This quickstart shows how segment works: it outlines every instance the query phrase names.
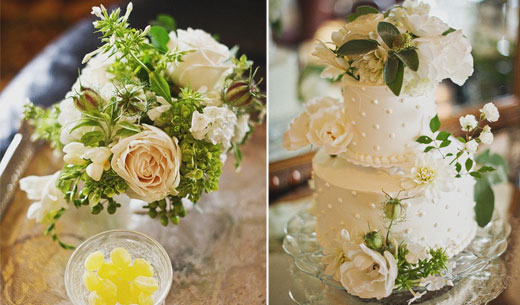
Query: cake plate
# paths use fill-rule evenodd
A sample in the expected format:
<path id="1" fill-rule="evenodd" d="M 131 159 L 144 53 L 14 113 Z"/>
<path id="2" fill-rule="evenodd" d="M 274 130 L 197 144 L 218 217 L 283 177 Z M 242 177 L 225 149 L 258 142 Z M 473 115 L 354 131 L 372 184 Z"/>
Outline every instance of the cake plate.
<path id="1" fill-rule="evenodd" d="M 467 248 L 450 260 L 456 263 L 453 274 L 454 287 L 446 287 L 438 291 L 428 293 L 413 304 L 485 304 L 499 295 L 507 287 L 507 274 L 505 264 L 500 257 L 507 248 L 507 238 L 511 231 L 511 226 L 507 221 L 495 217 L 492 222 L 484 228 L 478 228 L 476 236 Z M 291 299 L 298 305 L 319 304 L 407 304 L 407 300 L 412 297 L 411 293 L 395 291 L 392 295 L 379 301 L 374 299 L 362 299 L 348 294 L 340 283 L 324 273 L 325 265 L 320 261 L 323 256 L 322 249 L 316 239 L 315 226 L 316 218 L 305 209 L 291 218 L 285 227 L 285 237 L 283 241 L 283 250 L 295 260 L 291 270 L 293 282 L 290 292 Z"/>

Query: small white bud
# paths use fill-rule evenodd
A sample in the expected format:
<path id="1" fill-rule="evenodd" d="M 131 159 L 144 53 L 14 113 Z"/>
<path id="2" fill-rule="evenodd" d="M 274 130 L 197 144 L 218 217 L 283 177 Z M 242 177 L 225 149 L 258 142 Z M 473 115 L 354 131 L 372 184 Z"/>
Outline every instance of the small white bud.
<path id="1" fill-rule="evenodd" d="M 91 14 L 97 16 L 99 18 L 103 18 L 102 11 L 100 7 L 94 6 L 92 8 Z"/>
<path id="2" fill-rule="evenodd" d="M 144 36 L 148 34 L 151 29 L 151 25 L 147 25 L 142 33 L 142 36 Z"/>

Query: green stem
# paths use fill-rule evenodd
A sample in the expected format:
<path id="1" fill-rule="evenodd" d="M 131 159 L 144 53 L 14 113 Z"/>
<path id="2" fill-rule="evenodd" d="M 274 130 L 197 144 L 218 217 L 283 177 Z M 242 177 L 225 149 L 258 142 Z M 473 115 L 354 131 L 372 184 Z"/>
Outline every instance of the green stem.
<path id="1" fill-rule="evenodd" d="M 391 228 L 393 224 L 393 219 L 391 219 L 387 232 L 386 237 L 386 245 L 389 246 L 389 236 Z"/>

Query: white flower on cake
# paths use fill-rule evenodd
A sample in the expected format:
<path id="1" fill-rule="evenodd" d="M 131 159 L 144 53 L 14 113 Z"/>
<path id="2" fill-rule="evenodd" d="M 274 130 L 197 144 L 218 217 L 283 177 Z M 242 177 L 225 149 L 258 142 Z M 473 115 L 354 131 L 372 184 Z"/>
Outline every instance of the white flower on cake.
<path id="1" fill-rule="evenodd" d="M 484 126 L 482 131 L 480 135 L 479 136 L 481 143 L 488 145 L 492 144 L 492 143 L 494 139 L 493 134 L 489 125 L 485 125 L 487 126 Z"/>
<path id="2" fill-rule="evenodd" d="M 147 202 L 151 202 L 159 200 L 170 194 L 176 194 L 175 190 L 179 183 L 180 178 L 179 171 L 182 154 L 176 138 L 171 138 L 162 130 L 150 125 L 143 124 L 144 131 L 129 137 L 121 139 L 111 150 L 113 157 L 111 163 L 112 169 L 121 177 L 126 181 L 130 189 L 128 193 L 130 197 L 142 200 Z"/>
<path id="3" fill-rule="evenodd" d="M 341 282 L 350 294 L 364 298 L 375 298 L 380 299 L 388 296 L 392 293 L 397 275 L 397 263 L 393 255 L 386 250 L 383 255 L 369 248 L 364 244 L 345 243 L 344 248 L 344 252 L 346 255 L 346 261 L 340 266 L 341 278 Z"/>
<path id="4" fill-rule="evenodd" d="M 417 243 L 415 243 L 411 242 L 406 245 L 409 252 L 405 257 L 406 261 L 411 264 L 415 265 L 416 264 L 421 260 L 425 260 L 428 256 L 428 254 L 426 248 Z"/>
<path id="5" fill-rule="evenodd" d="M 478 124 L 478 123 L 474 115 L 470 114 L 469 114 L 465 116 L 461 116 L 459 119 L 459 122 L 463 131 L 470 131 L 476 128 Z"/>
<path id="6" fill-rule="evenodd" d="M 464 150 L 470 153 L 475 153 L 477 150 L 479 145 L 476 140 L 473 139 L 464 144 Z"/>
<path id="7" fill-rule="evenodd" d="M 192 124 L 190 131 L 195 139 L 200 140 L 204 139 L 213 144 L 222 144 L 223 148 L 223 151 L 227 151 L 231 145 L 231 139 L 233 138 L 235 131 L 235 126 L 237 123 L 237 118 L 234 112 L 225 107 L 207 106 L 209 107 L 204 108 L 203 113 L 194 112 L 192 118 Z"/>
<path id="8" fill-rule="evenodd" d="M 420 37 L 440 35 L 450 28 L 448 25 L 438 18 L 434 16 L 429 16 L 430 10 L 430 5 L 421 1 L 415 0 L 408 0 L 403 3 L 402 8 L 397 8 L 392 12 L 392 16 L 395 16 L 398 22 L 402 23 L 406 30 Z"/>
<path id="9" fill-rule="evenodd" d="M 188 86 L 194 90 L 205 93 L 216 90 L 219 85 L 222 81 L 232 70 L 233 65 L 229 60 L 231 56 L 230 51 L 228 47 L 218 42 L 209 34 L 203 30 L 189 28 L 186 30 L 179 29 L 175 32 L 171 32 L 168 46 L 169 50 L 190 51 L 182 57 L 182 61 L 176 65 L 170 65 L 167 71 L 174 83 L 183 87 Z"/>
<path id="10" fill-rule="evenodd" d="M 380 46 L 376 49 L 361 56 L 361 58 L 357 59 L 352 63 L 352 67 L 356 68 L 355 75 L 359 76 L 359 80 L 363 83 L 366 83 L 380 85 L 384 85 L 383 70 L 385 64 L 387 60 L 387 50 Z"/>
<path id="11" fill-rule="evenodd" d="M 59 171 L 54 174 L 47 176 L 30 176 L 20 179 L 20 189 L 26 192 L 29 199 L 34 201 L 29 208 L 27 212 L 27 217 L 30 219 L 34 219 L 38 222 L 46 224 L 52 222 L 52 218 L 61 208 L 68 209 L 68 202 L 64 199 L 64 195 L 56 186 L 56 182 L 60 175 Z"/>
<path id="12" fill-rule="evenodd" d="M 384 20 L 384 15 L 379 13 L 377 14 L 370 14 L 362 15 L 357 18 L 352 22 L 347 23 L 344 27 L 337 32 L 334 32 L 331 37 L 335 45 L 339 47 L 350 40 L 355 39 L 366 39 L 371 33 L 376 31 L 378 23 Z"/>
<path id="13" fill-rule="evenodd" d="M 347 230 L 341 230 L 339 236 L 335 239 L 333 239 L 329 245 L 323 248 L 323 257 L 321 261 L 326 265 L 325 274 L 333 277 L 334 280 L 339 281 L 341 280 L 341 276 L 340 267 L 345 261 L 346 257 L 343 248 L 345 242 L 350 242 L 350 236 Z"/>
<path id="14" fill-rule="evenodd" d="M 352 139 L 353 135 L 350 124 L 344 120 L 344 107 L 338 100 L 327 97 L 316 97 L 305 104 L 305 111 L 292 121 L 288 129 L 284 135 L 284 146 L 286 149 L 293 150 L 304 147 L 310 144 L 322 147 L 330 154 L 336 155 L 342 152 L 344 152 Z"/>
<path id="15" fill-rule="evenodd" d="M 447 163 L 449 162 L 432 152 L 431 152 L 418 155 L 408 174 L 404 176 L 401 182 L 401 186 L 410 192 L 413 196 L 417 194 L 424 193 L 424 195 L 427 199 L 438 198 L 442 192 L 450 192 L 453 188 L 453 183 L 456 173 L 453 167 Z"/>
<path id="16" fill-rule="evenodd" d="M 322 77 L 326 78 L 330 78 L 334 79 L 343 74 L 350 66 L 347 60 L 341 57 L 339 57 L 322 42 L 320 42 L 315 45 L 315 49 L 312 55 L 317 57 L 321 60 L 319 61 L 327 66 L 321 74 Z"/>
<path id="17" fill-rule="evenodd" d="M 492 103 L 488 103 L 484 105 L 484 106 L 480 111 L 482 114 L 484 119 L 485 119 L 489 122 L 496 122 L 499 118 L 499 114 L 498 110 L 494 104 Z"/>

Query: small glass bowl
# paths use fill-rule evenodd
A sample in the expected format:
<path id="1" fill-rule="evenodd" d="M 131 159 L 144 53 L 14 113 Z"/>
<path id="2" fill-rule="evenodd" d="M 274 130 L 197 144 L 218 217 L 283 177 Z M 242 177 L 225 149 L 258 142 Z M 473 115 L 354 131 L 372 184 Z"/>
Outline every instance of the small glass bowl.
<path id="1" fill-rule="evenodd" d="M 74 305 L 89 305 L 87 300 L 89 292 L 83 284 L 84 263 L 87 256 L 95 251 L 101 251 L 107 259 L 111 250 L 117 247 L 123 247 L 127 249 L 131 255 L 132 259 L 141 258 L 146 260 L 150 263 L 154 270 L 154 276 L 159 282 L 159 289 L 154 293 L 155 305 L 163 304 L 171 287 L 173 272 L 170 259 L 164 248 L 156 241 L 144 234 L 135 231 L 125 230 L 109 230 L 93 236 L 86 240 L 78 246 L 69 259 L 65 272 L 65 285 L 68 296 Z"/>

